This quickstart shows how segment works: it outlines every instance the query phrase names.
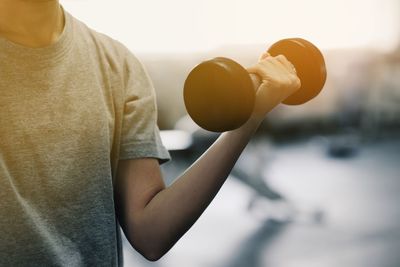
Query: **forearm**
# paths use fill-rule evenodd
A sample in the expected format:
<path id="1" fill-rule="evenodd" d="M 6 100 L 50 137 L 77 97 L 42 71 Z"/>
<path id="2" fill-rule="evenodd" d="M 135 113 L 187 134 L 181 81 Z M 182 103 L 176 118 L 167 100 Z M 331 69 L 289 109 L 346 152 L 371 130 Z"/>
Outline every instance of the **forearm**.
<path id="1" fill-rule="evenodd" d="M 274 58 L 265 53 L 257 65 L 248 71 L 256 74 L 260 77 L 261 84 L 256 83 L 256 100 L 251 118 L 239 129 L 222 134 L 212 146 L 174 183 L 168 188 L 163 187 L 148 203 L 135 214 L 129 235 L 133 237 L 151 259 L 157 259 L 167 252 L 184 233 L 190 228 L 210 203 L 225 181 L 243 150 L 267 113 L 290 95 L 300 88 L 300 80 L 296 75 L 294 67 L 282 56 Z"/>
<path id="2" fill-rule="evenodd" d="M 225 181 L 241 153 L 260 124 L 261 120 L 256 118 L 250 120 L 239 129 L 222 134 L 210 148 L 185 172 L 169 187 L 158 193 L 149 203 L 145 208 L 141 217 L 141 234 L 147 241 L 150 246 L 155 246 L 151 249 L 158 251 L 158 254 L 163 254 L 171 248 L 175 243 L 193 224 L 199 217 L 210 203 L 217 193 Z"/>

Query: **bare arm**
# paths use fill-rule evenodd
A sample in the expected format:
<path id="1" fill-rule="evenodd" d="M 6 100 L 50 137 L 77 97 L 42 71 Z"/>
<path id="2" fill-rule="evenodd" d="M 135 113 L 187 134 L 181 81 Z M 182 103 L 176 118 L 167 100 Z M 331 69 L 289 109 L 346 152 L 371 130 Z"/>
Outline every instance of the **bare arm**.
<path id="1" fill-rule="evenodd" d="M 259 64 L 248 70 L 259 74 L 263 81 L 257 92 L 256 105 L 252 116 L 247 123 L 239 129 L 222 134 L 212 146 L 167 189 L 164 185 L 157 160 L 153 159 L 140 159 L 121 161 L 118 171 L 117 183 L 115 189 L 116 193 L 117 215 L 127 237 L 132 245 L 149 260 L 156 260 L 166 253 L 193 224 L 199 217 L 210 203 L 224 183 L 235 163 L 267 112 L 300 87 L 298 78 L 293 72 L 292 67 L 281 58 L 274 58 L 263 55 Z"/>

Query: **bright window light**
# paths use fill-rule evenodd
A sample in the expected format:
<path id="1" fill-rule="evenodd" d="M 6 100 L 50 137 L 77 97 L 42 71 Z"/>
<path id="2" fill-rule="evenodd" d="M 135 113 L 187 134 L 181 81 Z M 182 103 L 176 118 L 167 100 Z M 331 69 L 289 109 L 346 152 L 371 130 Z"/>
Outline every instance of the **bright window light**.
<path id="1" fill-rule="evenodd" d="M 62 0 L 61 2 L 68 11 L 97 30 L 105 33 L 123 42 L 136 52 L 184 52 L 203 51 L 224 45 L 269 44 L 286 37 L 302 37 L 310 40 L 323 49 L 354 47 L 373 47 L 381 49 L 390 49 L 398 44 L 400 37 L 400 0 L 332 0 L 328 1 L 308 0 L 170 0 L 150 0 L 146 1 L 128 0 Z"/>

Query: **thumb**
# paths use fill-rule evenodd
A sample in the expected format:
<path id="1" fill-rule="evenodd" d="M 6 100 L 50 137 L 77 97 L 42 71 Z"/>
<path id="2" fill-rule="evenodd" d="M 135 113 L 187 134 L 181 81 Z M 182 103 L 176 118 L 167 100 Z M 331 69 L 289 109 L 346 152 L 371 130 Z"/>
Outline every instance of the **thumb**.
<path id="1" fill-rule="evenodd" d="M 266 51 L 262 54 L 261 55 L 259 58 L 259 61 L 265 60 L 267 58 L 271 56 L 268 51 Z"/>

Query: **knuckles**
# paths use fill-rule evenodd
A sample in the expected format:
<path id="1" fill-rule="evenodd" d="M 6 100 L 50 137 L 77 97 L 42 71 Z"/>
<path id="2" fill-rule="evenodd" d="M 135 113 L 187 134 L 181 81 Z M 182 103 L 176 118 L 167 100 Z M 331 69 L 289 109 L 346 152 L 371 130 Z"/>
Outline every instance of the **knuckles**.
<path id="1" fill-rule="evenodd" d="M 273 84 L 274 82 L 275 86 L 281 89 L 291 89 L 296 90 L 300 88 L 301 86 L 301 82 L 299 78 L 295 75 L 291 74 L 289 75 L 285 75 L 278 79 L 273 79 Z"/>
<path id="2" fill-rule="evenodd" d="M 280 54 L 275 57 L 275 58 L 279 60 L 286 61 L 288 62 L 287 58 L 283 55 L 281 54 Z"/>
<path id="3" fill-rule="evenodd" d="M 283 70 L 275 65 L 278 61 L 287 60 L 284 55 L 279 55 L 275 57 L 269 57 L 265 58 L 259 62 L 257 67 L 261 76 L 262 76 L 263 80 L 268 80 L 270 84 L 272 84 L 276 87 L 282 89 L 291 89 L 294 91 L 301 87 L 301 81 L 297 75 L 288 71 Z"/>
<path id="4" fill-rule="evenodd" d="M 289 82 L 289 86 L 295 88 L 295 89 L 299 89 L 301 86 L 301 82 L 298 76 L 293 74 L 291 74 L 289 80 L 290 80 Z"/>
<path id="5" fill-rule="evenodd" d="M 295 74 L 295 78 L 293 79 L 295 79 L 294 83 L 296 90 L 299 89 L 300 89 L 301 85 L 301 81 L 299 77 L 296 75 Z"/>

